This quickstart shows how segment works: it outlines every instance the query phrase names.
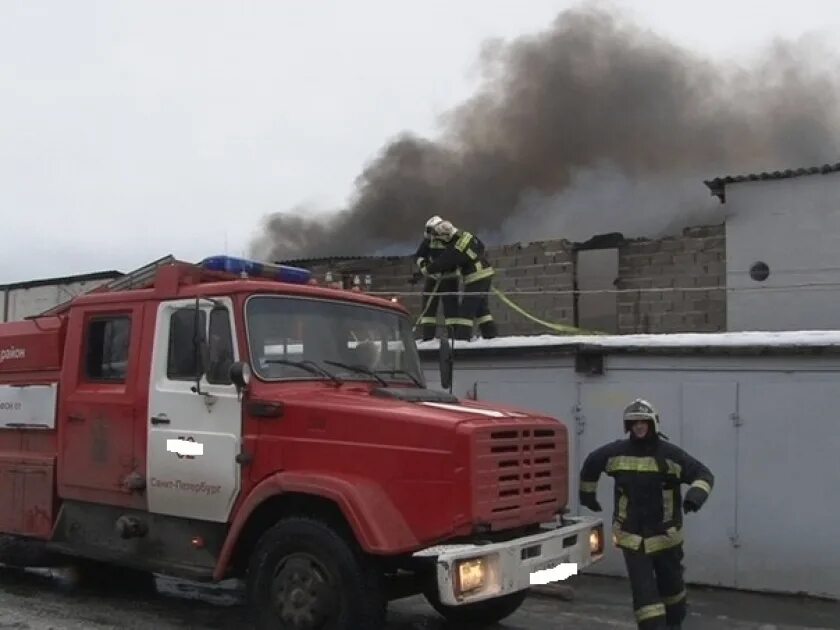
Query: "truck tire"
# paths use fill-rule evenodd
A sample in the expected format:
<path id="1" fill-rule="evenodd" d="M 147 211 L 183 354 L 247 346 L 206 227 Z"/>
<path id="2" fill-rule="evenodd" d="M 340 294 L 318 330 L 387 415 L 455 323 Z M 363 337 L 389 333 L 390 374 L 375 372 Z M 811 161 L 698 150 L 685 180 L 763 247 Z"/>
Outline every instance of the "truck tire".
<path id="1" fill-rule="evenodd" d="M 427 600 L 439 614 L 459 628 L 482 628 L 493 625 L 515 613 L 525 601 L 529 593 L 528 589 L 502 596 L 470 604 L 466 604 L 459 606 L 451 606 L 441 603 L 437 593 L 427 592 L 425 596 Z"/>
<path id="2" fill-rule="evenodd" d="M 387 604 L 382 576 L 354 541 L 345 538 L 323 521 L 301 517 L 290 517 L 282 520 L 263 535 L 251 557 L 248 570 L 248 596 L 255 626 L 259 630 L 381 630 L 384 626 Z"/>

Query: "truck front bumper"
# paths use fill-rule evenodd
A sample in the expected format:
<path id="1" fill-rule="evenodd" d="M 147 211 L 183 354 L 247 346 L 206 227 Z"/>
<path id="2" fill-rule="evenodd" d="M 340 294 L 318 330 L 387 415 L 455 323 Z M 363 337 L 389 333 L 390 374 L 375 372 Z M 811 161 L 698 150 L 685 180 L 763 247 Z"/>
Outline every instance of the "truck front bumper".
<path id="1" fill-rule="evenodd" d="M 505 595 L 530 588 L 532 574 L 551 569 L 563 564 L 576 565 L 574 573 L 600 560 L 603 556 L 605 546 L 603 524 L 600 519 L 578 517 L 572 518 L 566 517 L 563 524 L 544 524 L 540 533 L 499 543 L 477 544 L 441 545 L 417 551 L 414 556 L 420 558 L 435 558 L 438 595 L 441 603 L 450 606 L 458 606 Z"/>

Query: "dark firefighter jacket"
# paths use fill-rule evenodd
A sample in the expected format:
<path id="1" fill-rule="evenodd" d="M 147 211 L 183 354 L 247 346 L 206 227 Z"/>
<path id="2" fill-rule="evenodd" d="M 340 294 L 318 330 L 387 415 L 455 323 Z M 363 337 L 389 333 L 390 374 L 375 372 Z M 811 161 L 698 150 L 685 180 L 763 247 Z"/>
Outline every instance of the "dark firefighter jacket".
<path id="1" fill-rule="evenodd" d="M 683 521 L 681 484 L 689 484 L 691 492 L 699 507 L 709 498 L 715 479 L 707 467 L 674 444 L 658 438 L 653 440 L 639 441 L 631 439 L 617 440 L 594 451 L 585 459 L 580 478 L 580 502 L 585 505 L 595 503 L 598 480 L 603 472 L 614 479 L 613 533 L 616 546 L 641 551 L 650 554 L 682 544 L 682 527 Z"/>
<path id="2" fill-rule="evenodd" d="M 434 262 L 447 249 L 447 243 L 437 238 L 427 238 L 422 240 L 415 253 L 415 261 L 417 265 L 424 274 L 430 276 L 425 271 L 425 266 L 431 262 Z M 435 277 L 451 278 L 459 275 L 457 270 L 455 270 Z"/>
<path id="3" fill-rule="evenodd" d="M 415 253 L 415 260 L 418 266 L 420 266 L 436 259 L 439 255 L 446 247 L 446 243 L 440 239 L 427 237 L 422 240 Z"/>
<path id="4" fill-rule="evenodd" d="M 469 284 L 493 275 L 494 271 L 486 257 L 484 244 L 479 238 L 468 232 L 462 231 L 457 231 L 441 254 L 432 262 L 425 266 L 425 273 L 434 274 L 459 270 L 465 284 Z"/>

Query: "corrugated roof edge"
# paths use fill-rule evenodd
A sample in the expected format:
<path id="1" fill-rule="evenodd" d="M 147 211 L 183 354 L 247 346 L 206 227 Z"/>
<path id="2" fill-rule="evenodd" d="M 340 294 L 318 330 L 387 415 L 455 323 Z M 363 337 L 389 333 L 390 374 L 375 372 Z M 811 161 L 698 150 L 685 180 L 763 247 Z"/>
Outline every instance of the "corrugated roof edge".
<path id="1" fill-rule="evenodd" d="M 725 186 L 729 184 L 750 181 L 776 180 L 820 174 L 827 174 L 840 171 L 840 162 L 833 164 L 825 164 L 821 166 L 816 166 L 794 169 L 788 169 L 781 171 L 754 173 L 732 176 L 725 176 L 719 177 L 709 180 L 704 180 L 704 184 L 710 189 L 712 195 L 718 196 L 721 201 L 725 203 Z"/>
<path id="2" fill-rule="evenodd" d="M 467 343 L 455 341 L 456 356 L 477 356 L 494 355 L 521 356 L 537 354 L 574 354 L 584 352 L 607 354 L 756 354 L 825 353 L 840 354 L 840 330 L 830 331 L 791 331 L 769 332 L 757 331 L 717 333 L 682 333 L 639 335 L 544 335 L 509 337 L 501 337 L 489 340 L 477 339 Z M 436 358 L 439 346 L 439 340 L 417 343 L 422 358 Z"/>
<path id="3" fill-rule="evenodd" d="M 9 290 L 26 289 L 41 286 L 46 286 L 58 284 L 67 284 L 71 283 L 113 279 L 122 277 L 124 273 L 114 270 L 66 276 L 24 281 L 0 285 L 0 290 Z"/>

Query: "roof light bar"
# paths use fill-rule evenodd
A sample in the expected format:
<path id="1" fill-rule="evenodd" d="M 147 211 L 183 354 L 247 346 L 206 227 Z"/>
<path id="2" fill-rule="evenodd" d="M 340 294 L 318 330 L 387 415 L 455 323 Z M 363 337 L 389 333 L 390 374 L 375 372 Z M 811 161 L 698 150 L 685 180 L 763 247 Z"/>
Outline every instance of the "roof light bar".
<path id="1" fill-rule="evenodd" d="M 311 271 L 302 268 L 264 263 L 241 258 L 223 255 L 207 257 L 198 264 L 203 268 L 212 271 L 218 271 L 253 277 L 265 278 L 288 283 L 299 284 L 308 284 L 312 276 Z"/>

